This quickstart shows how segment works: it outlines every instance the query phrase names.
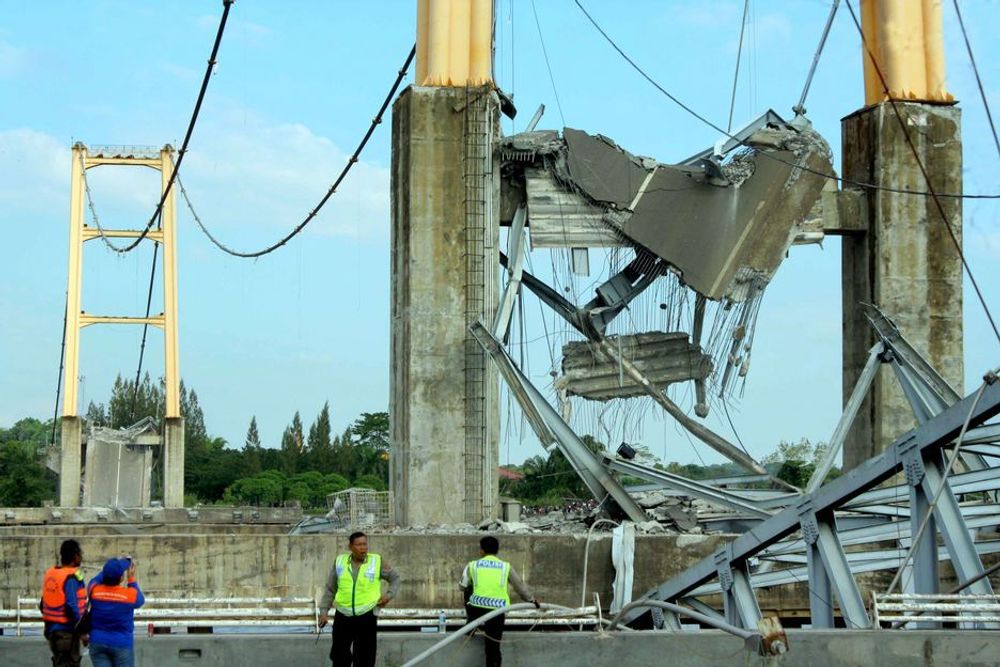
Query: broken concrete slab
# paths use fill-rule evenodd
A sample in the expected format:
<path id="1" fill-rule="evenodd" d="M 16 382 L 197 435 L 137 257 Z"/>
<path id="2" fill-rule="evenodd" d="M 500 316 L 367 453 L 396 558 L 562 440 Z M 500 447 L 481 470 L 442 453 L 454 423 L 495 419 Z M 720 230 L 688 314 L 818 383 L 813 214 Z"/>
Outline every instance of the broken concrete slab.
<path id="1" fill-rule="evenodd" d="M 504 199 L 530 197 L 525 186 L 528 171 L 541 169 L 550 173 L 550 183 L 534 172 L 531 177 L 548 199 L 566 206 L 559 223 L 573 238 L 561 247 L 584 247 L 588 239 L 598 245 L 608 234 L 595 221 L 599 211 L 604 228 L 623 233 L 628 239 L 658 255 L 681 273 L 683 282 L 710 299 L 745 300 L 751 283 L 767 284 L 798 232 L 797 225 L 808 218 L 827 180 L 823 174 L 833 174 L 830 148 L 820 135 L 810 129 L 798 130 L 787 125 L 760 129 L 744 142 L 745 149 L 727 162 L 711 167 L 664 164 L 629 153 L 608 138 L 565 127 L 560 143 L 548 132 L 502 139 Z M 545 244 L 560 244 L 549 229 Z M 553 182 L 563 189 L 555 196 Z M 503 210 L 511 210 L 511 202 L 505 202 Z"/>
<path id="2" fill-rule="evenodd" d="M 712 370 L 712 359 L 701 351 L 700 346 L 691 344 L 685 332 L 648 332 L 632 335 L 609 337 L 609 344 L 620 350 L 622 357 L 630 361 L 657 387 L 664 388 L 670 383 L 707 378 Z M 556 380 L 555 389 L 593 400 L 605 400 L 646 395 L 646 390 L 616 364 L 594 350 L 589 341 L 572 341 L 563 346 L 562 375 Z"/>

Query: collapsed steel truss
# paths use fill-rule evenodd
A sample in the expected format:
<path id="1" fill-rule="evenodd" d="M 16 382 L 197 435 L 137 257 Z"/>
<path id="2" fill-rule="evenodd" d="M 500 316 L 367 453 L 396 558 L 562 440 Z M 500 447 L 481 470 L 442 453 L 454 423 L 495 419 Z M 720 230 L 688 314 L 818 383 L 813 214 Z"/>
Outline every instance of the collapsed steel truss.
<path id="1" fill-rule="evenodd" d="M 755 631 L 762 619 L 755 588 L 808 581 L 812 627 L 833 628 L 837 610 L 848 628 L 864 628 L 872 625 L 855 574 L 899 567 L 907 595 L 939 595 L 939 561 L 950 560 L 963 588 L 978 596 L 993 595 L 979 556 L 1000 552 L 1000 540 L 975 542 L 975 532 L 1000 525 L 1000 469 L 989 462 L 1000 457 L 1000 426 L 984 423 L 1000 410 L 1000 387 L 991 372 L 978 393 L 962 399 L 876 307 L 864 307 L 877 339 L 824 454 L 804 490 L 774 479 L 755 459 L 689 415 L 605 336 L 608 325 L 660 277 L 675 269 L 672 260 L 629 234 L 649 231 L 623 225 L 643 194 L 614 203 L 614 180 L 591 179 L 565 190 L 558 184 L 572 180 L 574 150 L 632 171 L 648 168 L 646 161 L 624 153 L 608 140 L 566 130 L 561 141 L 555 133 L 527 133 L 510 138 L 502 147 L 512 163 L 532 163 L 522 168 L 525 184 L 508 183 L 517 203 L 511 206 L 507 254 L 499 254 L 508 279 L 493 326 L 478 321 L 470 326 L 471 334 L 493 360 L 544 448 L 556 447 L 564 455 L 608 516 L 639 522 L 649 518 L 613 473 L 642 478 L 653 488 L 694 497 L 731 512 L 729 522 L 746 530 L 728 546 L 642 596 L 651 605 L 637 605 L 621 619 L 632 623 L 653 609 L 654 624 L 680 625 L 670 606 L 678 604 L 731 624 Z M 752 473 L 733 480 L 696 481 L 624 459 L 596 456 L 522 372 L 505 349 L 515 302 L 523 286 L 582 335 L 597 361 L 611 362 L 634 395 L 645 393 L 695 437 Z M 596 296 L 582 307 L 567 300 L 560 293 L 523 269 L 530 206 L 544 247 L 633 246 L 637 258 L 595 289 Z M 826 482 L 880 366 L 889 365 L 913 412 L 918 427 L 901 436 L 886 451 L 839 478 Z M 725 146 L 693 156 L 682 167 L 700 166 L 707 184 L 728 181 L 714 155 L 727 152 Z M 697 290 L 690 345 L 700 351 L 706 296 Z M 690 374 L 696 390 L 696 415 L 707 416 L 704 375 Z M 773 127 L 803 131 L 767 114 L 746 131 L 750 134 Z M 737 489 L 724 487 L 738 482 L 773 482 L 785 489 Z M 721 594 L 724 609 L 722 615 L 698 597 Z M 960 504 L 957 495 L 981 494 L 988 502 Z M 553 214 L 567 236 L 550 238 Z M 906 483 L 885 487 L 879 486 L 900 472 Z M 863 548 L 875 542 L 895 543 L 895 548 Z M 552 173 L 540 184 L 544 164 Z M 924 627 L 935 627 L 933 619 L 918 621 Z M 706 197 L 729 195 L 707 189 Z M 734 367 L 726 364 L 722 385 Z M 735 334 L 731 358 L 740 339 Z"/>

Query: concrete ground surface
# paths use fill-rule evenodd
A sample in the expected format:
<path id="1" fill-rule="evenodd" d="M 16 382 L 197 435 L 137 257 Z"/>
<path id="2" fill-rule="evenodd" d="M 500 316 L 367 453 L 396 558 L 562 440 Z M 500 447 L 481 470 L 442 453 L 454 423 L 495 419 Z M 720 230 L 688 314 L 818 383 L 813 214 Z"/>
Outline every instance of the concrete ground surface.
<path id="1" fill-rule="evenodd" d="M 547 633 L 513 632 L 504 636 L 504 667 L 631 665 L 669 664 L 673 667 L 720 665 L 772 665 L 817 667 L 872 666 L 877 665 L 934 667 L 957 665 L 973 667 L 1000 665 L 1000 633 L 981 631 L 823 631 L 803 630 L 788 632 L 790 651 L 783 656 L 766 658 L 745 653 L 741 640 L 716 631 L 685 632 Z M 136 665 L 157 667 L 245 665 L 249 667 L 276 665 L 328 665 L 329 635 L 324 635 L 318 643 L 311 635 L 180 635 L 136 639 Z M 379 637 L 379 667 L 397 667 L 435 643 L 440 637 L 430 634 L 384 632 Z M 42 637 L 0 637 L 0 664 L 4 667 L 25 667 L 49 664 L 48 648 Z M 482 638 L 477 637 L 445 648 L 421 664 L 431 667 L 473 667 L 483 664 Z"/>

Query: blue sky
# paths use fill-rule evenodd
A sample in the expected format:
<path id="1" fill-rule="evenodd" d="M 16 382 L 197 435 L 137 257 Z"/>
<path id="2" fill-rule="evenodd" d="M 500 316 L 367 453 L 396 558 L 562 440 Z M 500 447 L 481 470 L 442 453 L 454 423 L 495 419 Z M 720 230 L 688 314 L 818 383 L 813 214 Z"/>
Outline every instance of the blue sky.
<path id="1" fill-rule="evenodd" d="M 180 146 L 221 12 L 221 2 L 52 1 L 41 3 L 0 0 L 0 226 L 0 426 L 24 416 L 49 417 L 53 412 L 66 276 L 70 146 L 72 142 Z M 256 261 L 228 258 L 210 246 L 181 205 L 179 220 L 180 339 L 182 376 L 199 393 L 210 431 L 241 447 L 251 415 L 256 415 L 265 444 L 275 446 L 296 409 L 308 424 L 328 399 L 335 429 L 345 428 L 360 412 L 387 409 L 389 329 L 389 122 L 384 123 L 348 180 L 315 221 L 286 248 Z M 235 3 L 182 176 L 201 218 L 226 244 L 247 251 L 267 245 L 300 221 L 324 193 L 365 129 L 414 39 L 415 1 L 329 2 L 241 0 Z M 676 107 L 636 75 L 591 27 L 571 0 L 497 0 L 496 80 L 514 96 L 521 113 L 504 131 L 520 131 L 540 102 L 548 108 L 541 127 L 575 127 L 607 135 L 634 152 L 673 162 L 716 142 L 718 135 Z M 750 453 L 761 457 L 780 440 L 828 439 L 840 414 L 840 244 L 834 237 L 818 246 L 794 247 L 765 296 L 746 393 L 729 410 Z M 721 126 L 727 121 L 743 2 L 622 1 L 585 1 L 597 21 L 663 86 Z M 752 0 L 733 118 L 736 126 L 767 109 L 791 116 L 828 11 L 826 0 Z M 863 105 L 860 39 L 842 5 L 806 105 L 815 126 L 831 143 L 839 166 L 839 120 Z M 950 1 L 944 8 L 949 88 L 963 108 L 966 192 L 999 192 L 998 160 Z M 119 258 L 92 241 L 86 245 L 84 308 L 93 313 L 142 314 L 149 271 L 150 249 Z M 114 376 L 135 373 L 140 330 L 129 327 L 90 327 L 81 338 L 82 401 L 106 400 Z M 89 172 L 98 213 L 105 226 L 142 226 L 156 205 L 158 175 L 108 167 Z M 641 439 L 666 460 L 718 461 L 709 448 L 693 444 L 655 412 L 639 410 L 611 420 L 606 433 L 585 414 L 575 424 L 608 440 Z M 965 248 L 990 305 L 1000 303 L 998 201 L 965 202 Z M 961 5 L 991 105 L 1000 112 L 999 1 L 969 0 Z M 978 304 L 966 289 L 966 390 L 998 359 L 998 349 Z M 517 462 L 542 451 L 506 401 L 501 461 Z M 546 387 L 550 364 L 543 340 L 525 348 L 532 377 Z M 155 377 L 162 373 L 161 334 L 151 332 L 146 367 Z M 544 338 L 536 307 L 527 296 L 526 339 Z M 730 438 L 733 434 L 716 409 L 708 424 Z M 535 265 L 549 264 L 548 250 L 534 252 Z M 549 77 L 538 33 L 542 34 L 555 84 Z"/>

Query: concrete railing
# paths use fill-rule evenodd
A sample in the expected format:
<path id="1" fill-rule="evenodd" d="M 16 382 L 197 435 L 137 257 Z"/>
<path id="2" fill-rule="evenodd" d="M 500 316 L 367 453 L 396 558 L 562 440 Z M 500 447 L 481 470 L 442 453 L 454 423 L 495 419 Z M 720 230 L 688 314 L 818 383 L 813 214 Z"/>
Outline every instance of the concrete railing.
<path id="1" fill-rule="evenodd" d="M 317 600 L 306 597 L 281 598 L 277 597 L 170 598 L 166 597 L 147 597 L 144 606 L 135 611 L 136 631 L 150 633 L 194 628 L 202 632 L 216 628 L 306 628 L 319 633 L 319 609 Z M 443 611 L 447 627 L 465 626 L 466 618 L 465 609 L 426 609 L 385 607 L 377 612 L 381 628 L 437 627 Z M 511 612 L 508 622 L 513 625 L 566 626 L 595 626 L 598 622 L 598 608 L 591 606 L 568 611 L 564 614 L 538 614 L 532 610 Z M 0 609 L 0 629 L 22 636 L 27 630 L 41 630 L 43 625 L 37 597 L 19 597 L 15 609 Z"/>
<path id="2" fill-rule="evenodd" d="M 1000 595 L 964 594 L 888 594 L 873 592 L 872 617 L 873 628 L 879 629 L 882 623 L 888 623 L 890 628 L 897 628 L 909 623 L 951 623 L 968 624 L 995 623 L 1000 622 Z"/>

